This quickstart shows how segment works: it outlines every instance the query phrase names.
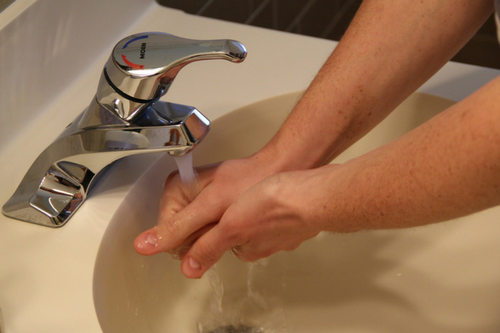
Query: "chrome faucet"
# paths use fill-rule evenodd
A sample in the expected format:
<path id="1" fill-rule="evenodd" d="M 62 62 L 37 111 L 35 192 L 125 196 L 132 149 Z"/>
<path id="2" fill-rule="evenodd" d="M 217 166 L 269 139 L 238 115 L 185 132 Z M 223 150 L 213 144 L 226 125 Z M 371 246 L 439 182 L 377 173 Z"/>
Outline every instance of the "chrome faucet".
<path id="1" fill-rule="evenodd" d="M 59 227 L 65 224 L 85 200 L 89 191 L 95 184 L 98 176 L 106 174 L 105 170 L 116 161 L 127 156 L 152 152 L 166 152 L 172 155 L 182 155 L 192 150 L 209 132 L 210 121 L 194 107 L 159 101 L 169 88 L 178 73 L 185 65 L 198 60 L 222 59 L 238 63 L 245 59 L 247 52 L 241 43 L 231 40 L 216 40 L 206 41 L 185 39 L 168 34 L 155 32 L 136 34 L 125 38 L 116 45 L 102 72 L 97 92 L 87 109 L 69 125 L 57 139 L 40 154 L 26 174 L 14 194 L 3 207 L 3 213 L 7 216 L 25 221 L 52 227 Z"/>

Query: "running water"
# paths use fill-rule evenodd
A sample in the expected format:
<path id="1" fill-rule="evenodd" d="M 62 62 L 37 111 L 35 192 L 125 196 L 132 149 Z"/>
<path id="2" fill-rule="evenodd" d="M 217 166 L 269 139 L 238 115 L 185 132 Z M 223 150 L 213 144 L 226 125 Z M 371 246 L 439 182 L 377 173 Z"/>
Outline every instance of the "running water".
<path id="1" fill-rule="evenodd" d="M 268 259 L 248 264 L 247 289 L 246 295 L 243 295 L 237 304 L 233 304 L 233 308 L 227 314 L 223 309 L 222 302 L 224 294 L 224 289 L 223 282 L 217 272 L 212 268 L 207 273 L 213 296 L 210 306 L 212 314 L 212 321 L 211 326 L 217 323 L 220 325 L 207 333 L 274 333 L 286 332 L 286 328 L 283 308 L 271 305 L 268 299 L 261 294 L 257 289 L 255 285 L 256 276 L 258 269 L 267 265 Z M 182 156 L 175 156 L 174 159 L 177 165 L 179 173 L 182 183 L 186 190 L 186 194 L 191 201 L 200 191 L 198 180 L 198 175 L 193 167 L 192 156 L 192 151 Z M 259 317 L 261 322 L 257 325 L 245 326 L 242 319 L 250 312 L 254 313 Z M 198 322 L 198 331 L 201 333 L 206 333 L 204 323 Z"/>
<path id="2" fill-rule="evenodd" d="M 248 263 L 248 268 L 247 291 L 247 296 L 249 300 L 264 309 L 267 308 L 268 304 L 262 295 L 258 291 L 255 285 L 257 271 L 259 267 L 265 267 L 269 262 L 269 258 L 265 258 L 257 261 Z"/>
<path id="3" fill-rule="evenodd" d="M 246 276 L 243 274 L 239 277 L 242 281 L 241 287 L 236 287 L 233 281 L 225 281 L 228 277 L 227 273 L 220 275 L 219 269 L 215 268 L 210 269 L 206 274 L 211 287 L 211 293 L 210 304 L 211 316 L 198 323 L 198 333 L 283 333 L 288 332 L 284 310 L 282 305 L 279 300 L 272 296 L 267 294 L 266 291 L 258 286 L 261 282 L 263 271 L 268 263 L 269 259 L 259 260 L 259 261 L 246 264 L 248 271 Z M 229 290 L 225 291 L 224 284 L 229 282 Z M 236 275 L 232 274 L 230 278 L 236 278 Z"/>
<path id="4" fill-rule="evenodd" d="M 199 192 L 198 176 L 193 166 L 192 157 L 192 151 L 180 156 L 174 156 L 174 159 L 177 165 L 180 177 L 183 185 L 186 189 L 186 193 L 189 199 L 193 199 Z"/>
<path id="5" fill-rule="evenodd" d="M 213 295 L 213 298 L 211 304 L 211 308 L 212 312 L 215 317 L 221 317 L 223 313 L 222 303 L 224 292 L 224 287 L 222 282 L 217 274 L 214 269 L 210 269 L 207 273 L 210 283 Z"/>
<path id="6" fill-rule="evenodd" d="M 190 203 L 198 195 L 200 191 L 198 179 L 198 175 L 195 170 L 193 166 L 192 157 L 192 152 L 189 152 L 181 156 L 173 156 L 174 160 L 177 165 L 178 170 L 182 185 L 183 190 L 183 194 L 188 200 Z M 176 259 L 180 259 L 189 249 L 195 239 L 196 233 L 194 233 L 191 238 L 191 240 L 189 236 L 184 243 L 175 248 L 168 251 L 171 256 Z M 160 202 L 160 205 L 164 204 Z"/>

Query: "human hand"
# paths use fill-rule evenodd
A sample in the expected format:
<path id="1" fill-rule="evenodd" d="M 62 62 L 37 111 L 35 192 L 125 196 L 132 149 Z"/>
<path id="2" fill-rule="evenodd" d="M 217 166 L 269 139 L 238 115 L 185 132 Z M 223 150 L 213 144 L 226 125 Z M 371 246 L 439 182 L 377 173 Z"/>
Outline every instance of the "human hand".
<path id="1" fill-rule="evenodd" d="M 323 192 L 327 187 L 324 180 L 325 170 L 298 171 L 278 174 L 268 177 L 250 188 L 245 192 L 227 209 L 218 223 L 196 240 L 184 257 L 181 268 L 186 277 L 199 278 L 228 251 L 231 251 L 243 261 L 252 261 L 267 257 L 279 251 L 288 251 L 293 250 L 306 240 L 316 236 L 321 230 L 329 213 L 324 209 L 327 196 Z"/>
<path id="2" fill-rule="evenodd" d="M 138 253 L 145 255 L 151 255 L 162 252 L 169 252 L 182 259 L 193 243 L 202 235 L 213 227 L 220 219 L 228 207 L 247 189 L 267 176 L 275 172 L 272 162 L 261 156 L 255 156 L 227 161 L 217 164 L 198 168 L 198 188 L 193 195 L 193 189 L 182 184 L 178 173 L 171 174 L 167 179 L 164 192 L 162 196 L 157 226 L 144 232 L 136 238 L 134 245 Z"/>

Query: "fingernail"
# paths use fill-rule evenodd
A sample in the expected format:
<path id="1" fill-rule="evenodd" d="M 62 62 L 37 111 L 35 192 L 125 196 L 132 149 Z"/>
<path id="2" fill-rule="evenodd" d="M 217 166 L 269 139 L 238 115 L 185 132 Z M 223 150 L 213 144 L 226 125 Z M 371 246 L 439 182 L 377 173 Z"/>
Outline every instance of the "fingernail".
<path id="1" fill-rule="evenodd" d="M 193 258 L 191 258 L 193 257 L 189 258 L 189 264 L 192 269 L 199 270 L 201 267 L 200 263 Z"/>
<path id="2" fill-rule="evenodd" d="M 144 233 L 138 237 L 136 241 L 136 245 L 137 249 L 147 251 L 152 250 L 156 248 L 158 243 L 158 239 L 155 231 L 151 231 Z"/>
<path id="3" fill-rule="evenodd" d="M 148 244 L 150 244 L 156 247 L 158 242 L 158 238 L 157 237 L 156 232 L 151 232 L 147 234 L 146 241 L 144 241 Z"/>

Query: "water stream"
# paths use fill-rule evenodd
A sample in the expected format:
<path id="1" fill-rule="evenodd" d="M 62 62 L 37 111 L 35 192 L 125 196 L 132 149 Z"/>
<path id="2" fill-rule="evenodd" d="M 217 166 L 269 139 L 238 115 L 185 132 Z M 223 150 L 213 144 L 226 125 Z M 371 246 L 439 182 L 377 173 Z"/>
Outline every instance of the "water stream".
<path id="1" fill-rule="evenodd" d="M 192 152 L 189 152 L 184 155 L 180 156 L 174 156 L 174 159 L 177 165 L 179 173 L 182 183 L 186 190 L 187 196 L 192 200 L 198 194 L 200 190 L 198 180 L 198 175 L 196 171 L 193 166 L 192 157 Z"/>
<path id="2" fill-rule="evenodd" d="M 211 323 L 209 324 L 198 322 L 198 333 L 273 333 L 286 332 L 284 316 L 282 308 L 274 306 L 268 302 L 265 296 L 258 291 L 255 285 L 257 270 L 267 265 L 268 259 L 252 263 L 248 263 L 248 271 L 246 284 L 247 290 L 246 295 L 243 295 L 237 304 L 231 304 L 231 313 L 226 313 L 223 308 L 224 286 L 222 279 L 214 268 L 210 269 L 206 274 L 210 284 L 212 293 L 210 308 L 212 314 Z M 186 194 L 192 201 L 200 191 L 198 180 L 198 176 L 192 162 L 192 151 L 182 156 L 178 156 L 174 157 L 183 186 L 185 186 Z M 259 325 L 245 326 L 244 319 L 248 312 L 255 312 L 260 314 L 259 317 L 263 314 L 262 321 Z M 208 331 L 206 326 L 216 327 Z"/>

